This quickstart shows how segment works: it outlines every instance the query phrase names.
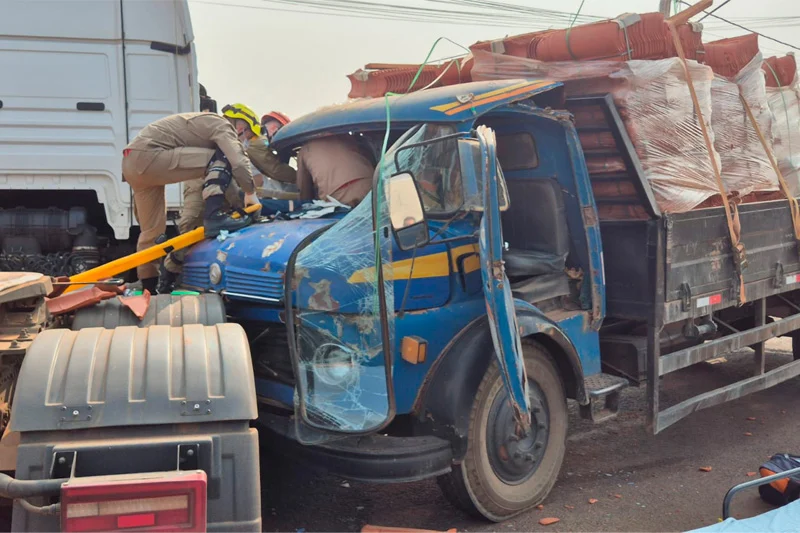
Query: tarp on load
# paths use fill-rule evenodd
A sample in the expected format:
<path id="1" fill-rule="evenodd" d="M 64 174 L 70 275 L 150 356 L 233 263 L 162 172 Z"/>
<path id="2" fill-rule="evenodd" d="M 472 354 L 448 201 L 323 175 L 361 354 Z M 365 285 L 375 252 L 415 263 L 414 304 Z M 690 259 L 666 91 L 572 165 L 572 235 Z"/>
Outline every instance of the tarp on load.
<path id="1" fill-rule="evenodd" d="M 640 159 L 644 174 L 652 188 L 661 212 L 673 213 L 689 211 L 719 193 L 710 157 L 720 159 L 715 149 L 709 155 L 680 59 L 672 58 L 654 61 L 603 62 L 546 62 L 474 50 L 475 62 L 472 72 L 473 79 L 480 80 L 512 78 L 551 79 L 564 82 L 568 96 L 612 94 Z M 707 128 L 711 133 L 711 86 L 714 72 L 708 67 L 689 60 L 688 66 Z M 614 171 L 614 161 L 608 161 L 609 173 Z"/>

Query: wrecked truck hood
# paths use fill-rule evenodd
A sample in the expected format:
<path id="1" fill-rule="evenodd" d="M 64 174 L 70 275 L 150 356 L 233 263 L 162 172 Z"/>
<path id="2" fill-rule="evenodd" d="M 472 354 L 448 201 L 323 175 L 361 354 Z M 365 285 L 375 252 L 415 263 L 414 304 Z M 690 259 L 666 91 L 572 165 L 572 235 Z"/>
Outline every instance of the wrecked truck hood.
<path id="1" fill-rule="evenodd" d="M 229 236 L 224 241 L 208 240 L 193 246 L 185 260 L 183 285 L 196 290 L 219 292 L 230 298 L 268 303 L 278 303 L 284 300 L 284 280 L 286 267 L 293 252 L 305 238 L 336 223 L 338 219 L 304 219 L 272 222 L 252 225 Z M 211 280 L 211 271 L 218 268 L 220 276 L 216 283 Z"/>

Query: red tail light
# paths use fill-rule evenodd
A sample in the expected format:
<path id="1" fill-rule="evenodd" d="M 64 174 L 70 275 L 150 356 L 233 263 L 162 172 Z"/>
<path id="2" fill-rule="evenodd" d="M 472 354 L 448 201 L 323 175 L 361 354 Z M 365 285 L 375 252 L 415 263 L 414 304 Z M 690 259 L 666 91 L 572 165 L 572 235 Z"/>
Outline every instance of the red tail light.
<path id="1" fill-rule="evenodd" d="M 206 532 L 206 519 L 207 479 L 204 471 L 182 472 L 177 471 L 152 474 L 144 474 L 74 478 L 61 487 L 61 531 L 73 532 L 125 531 L 129 530 L 144 531 L 157 531 Z"/>

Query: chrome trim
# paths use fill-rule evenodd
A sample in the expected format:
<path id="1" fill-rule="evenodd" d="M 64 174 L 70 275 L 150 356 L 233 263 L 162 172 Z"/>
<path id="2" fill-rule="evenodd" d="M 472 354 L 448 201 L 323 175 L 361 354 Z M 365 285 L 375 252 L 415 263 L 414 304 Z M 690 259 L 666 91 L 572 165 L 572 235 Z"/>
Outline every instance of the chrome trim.
<path id="1" fill-rule="evenodd" d="M 282 300 L 278 299 L 271 298 L 232 292 L 225 290 L 221 290 L 220 295 L 259 301 L 265 301 L 271 303 L 281 303 Z"/>

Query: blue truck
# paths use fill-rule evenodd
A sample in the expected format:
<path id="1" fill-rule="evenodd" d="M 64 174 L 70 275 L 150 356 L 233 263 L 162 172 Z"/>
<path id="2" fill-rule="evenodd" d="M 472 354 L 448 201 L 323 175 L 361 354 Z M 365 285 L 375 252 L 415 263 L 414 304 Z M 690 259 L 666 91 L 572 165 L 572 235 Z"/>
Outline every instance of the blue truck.
<path id="1" fill-rule="evenodd" d="M 616 416 L 625 385 L 647 386 L 649 430 L 657 434 L 692 413 L 799 376 L 800 260 L 787 199 L 739 206 L 742 249 L 732 250 L 724 209 L 718 206 L 677 214 L 661 213 L 614 101 L 607 95 L 568 98 L 560 82 L 507 80 L 469 83 L 381 99 L 356 101 L 309 114 L 281 129 L 272 146 L 286 162 L 309 140 L 332 135 L 348 135 L 374 158 L 373 191 L 354 209 L 326 203 L 308 206 L 195 245 L 187 256 L 182 284 L 200 296 L 157 295 L 141 322 L 114 300 L 51 320 L 40 303 L 53 287 L 36 288 L 24 277 L 0 292 L 0 311 L 7 317 L 0 347 L 15 389 L 8 430 L 0 444 L 1 470 L 16 470 L 16 480 L 0 474 L 0 496 L 21 499 L 14 507 L 14 530 L 96 530 L 179 521 L 190 530 L 260 530 L 257 436 L 248 423 L 255 418 L 262 443 L 346 478 L 375 482 L 407 482 L 434 477 L 453 504 L 492 521 L 501 521 L 543 501 L 555 483 L 564 458 L 571 400 L 583 417 L 599 423 Z M 661 394 L 660 379 L 667 375 L 745 347 L 754 348 L 753 374 L 692 397 Z M 146 495 L 176 493 L 145 514 L 123 504 L 98 504 L 132 485 Z M 794 361 L 785 363 L 764 353 L 766 339 L 792 336 Z M 602 171 L 608 157 L 621 158 L 625 170 Z M 613 142 L 581 142 L 598 134 Z"/>
<path id="2" fill-rule="evenodd" d="M 259 224 L 226 238 L 196 245 L 187 259 L 184 281 L 186 287 L 223 296 L 230 319 L 242 324 L 251 340 L 261 425 L 281 448 L 348 478 L 381 482 L 437 477 L 445 494 L 458 506 L 492 520 L 501 520 L 541 502 L 555 483 L 565 453 L 568 399 L 576 400 L 584 417 L 600 422 L 616 415 L 621 390 L 628 382 L 648 384 L 650 428 L 656 433 L 694 411 L 770 386 L 800 373 L 792 364 L 766 372 L 762 341 L 798 328 L 794 296 L 798 257 L 787 201 L 752 204 L 741 207 L 742 228 L 750 265 L 744 276 L 749 303 L 740 304 L 734 263 L 721 207 L 668 216 L 660 212 L 615 105 L 608 95 L 567 99 L 560 82 L 506 80 L 464 84 L 382 99 L 358 101 L 308 114 L 283 128 L 273 146 L 286 161 L 307 141 L 327 135 L 351 135 L 375 156 L 374 192 L 352 211 Z M 743 346 L 755 346 L 757 367 L 752 378 L 660 409 L 658 377 Z M 586 162 L 612 153 L 624 158 L 626 173 L 591 175 Z M 595 131 L 613 135 L 615 150 L 583 150 L 579 137 Z M 600 219 L 598 205 L 632 207 L 644 215 Z M 601 115 L 603 123 L 583 126 L 573 116 Z"/>

